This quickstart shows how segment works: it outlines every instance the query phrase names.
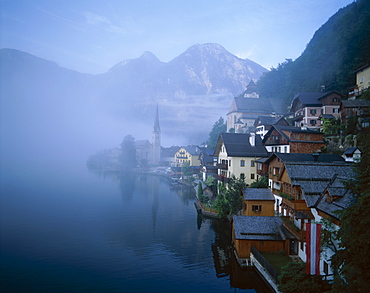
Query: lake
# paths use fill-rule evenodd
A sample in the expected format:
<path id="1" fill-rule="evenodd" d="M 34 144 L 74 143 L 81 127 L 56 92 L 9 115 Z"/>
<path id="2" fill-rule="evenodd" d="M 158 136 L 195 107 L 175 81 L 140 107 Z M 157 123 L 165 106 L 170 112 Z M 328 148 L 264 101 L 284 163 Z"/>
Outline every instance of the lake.
<path id="1" fill-rule="evenodd" d="M 11 161 L 1 169 L 1 292 L 236 292 L 271 292 L 255 271 L 242 272 L 233 258 L 229 223 L 205 218 L 198 215 L 194 205 L 195 199 L 194 190 L 181 186 L 177 188 L 171 187 L 167 179 L 159 176 L 139 174 L 103 173 L 89 171 L 81 160 L 60 162 L 53 168 L 44 168 L 34 160 L 23 167 L 12 166 Z"/>

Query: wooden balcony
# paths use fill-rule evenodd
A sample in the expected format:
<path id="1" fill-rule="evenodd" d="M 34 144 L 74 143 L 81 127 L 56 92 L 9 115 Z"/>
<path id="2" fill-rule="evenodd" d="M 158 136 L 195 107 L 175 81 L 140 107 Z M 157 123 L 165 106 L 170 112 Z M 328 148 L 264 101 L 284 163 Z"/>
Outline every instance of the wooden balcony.
<path id="1" fill-rule="evenodd" d="M 224 176 L 215 174 L 216 175 L 213 175 L 217 180 L 224 183 L 228 183 L 229 182 L 229 178 Z"/>
<path id="2" fill-rule="evenodd" d="M 226 164 L 216 164 L 217 169 L 228 170 L 228 165 Z"/>
<path id="3" fill-rule="evenodd" d="M 306 231 L 304 231 L 298 228 L 293 222 L 290 218 L 284 216 L 280 216 L 283 221 L 283 226 L 291 233 L 301 242 L 305 242 L 306 240 Z"/>

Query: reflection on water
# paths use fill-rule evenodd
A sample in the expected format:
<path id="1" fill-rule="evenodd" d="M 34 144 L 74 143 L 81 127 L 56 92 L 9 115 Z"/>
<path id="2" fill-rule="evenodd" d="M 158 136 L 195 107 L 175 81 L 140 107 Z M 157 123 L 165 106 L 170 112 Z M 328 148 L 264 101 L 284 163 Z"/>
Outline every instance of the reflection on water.
<path id="1" fill-rule="evenodd" d="M 194 206 L 195 198 L 194 189 L 181 186 L 175 189 L 170 187 L 166 178 L 151 175 L 124 173 L 103 173 L 85 171 L 79 174 L 73 173 L 62 176 L 37 176 L 38 180 L 27 180 L 22 177 L 22 185 L 15 181 L 15 177 L 3 181 L 1 200 L 1 292 L 79 292 L 84 291 L 105 292 L 231 292 L 246 289 L 255 289 L 251 292 L 269 292 L 267 287 L 254 271 L 242 271 L 233 257 L 230 223 L 204 218 L 198 215 Z"/>

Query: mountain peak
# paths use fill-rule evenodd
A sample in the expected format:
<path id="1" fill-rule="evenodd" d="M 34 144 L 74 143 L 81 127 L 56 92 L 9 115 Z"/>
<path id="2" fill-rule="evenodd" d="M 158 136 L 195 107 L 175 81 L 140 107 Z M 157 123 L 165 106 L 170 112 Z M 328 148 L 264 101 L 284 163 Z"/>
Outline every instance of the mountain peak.
<path id="1" fill-rule="evenodd" d="M 144 51 L 142 55 L 139 58 L 139 59 L 144 60 L 151 62 L 160 62 L 160 61 L 152 52 L 148 51 Z"/>

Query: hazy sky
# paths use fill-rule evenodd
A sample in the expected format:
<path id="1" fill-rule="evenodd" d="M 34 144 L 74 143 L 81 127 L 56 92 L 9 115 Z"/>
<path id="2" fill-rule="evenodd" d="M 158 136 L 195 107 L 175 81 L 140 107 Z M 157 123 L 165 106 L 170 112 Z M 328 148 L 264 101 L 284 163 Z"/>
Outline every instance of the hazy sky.
<path id="1" fill-rule="evenodd" d="M 102 73 L 121 61 L 138 57 L 145 51 L 153 52 L 161 61 L 167 62 L 181 54 L 189 47 L 198 43 L 219 43 L 232 53 L 242 58 L 248 58 L 267 68 L 275 67 L 287 58 L 296 59 L 303 51 L 317 29 L 341 8 L 354 1 L 351 0 L 185 0 L 75 0 L 0 0 L 1 18 L 1 48 L 12 48 L 21 50 L 55 62 L 64 67 L 87 73 Z"/>

